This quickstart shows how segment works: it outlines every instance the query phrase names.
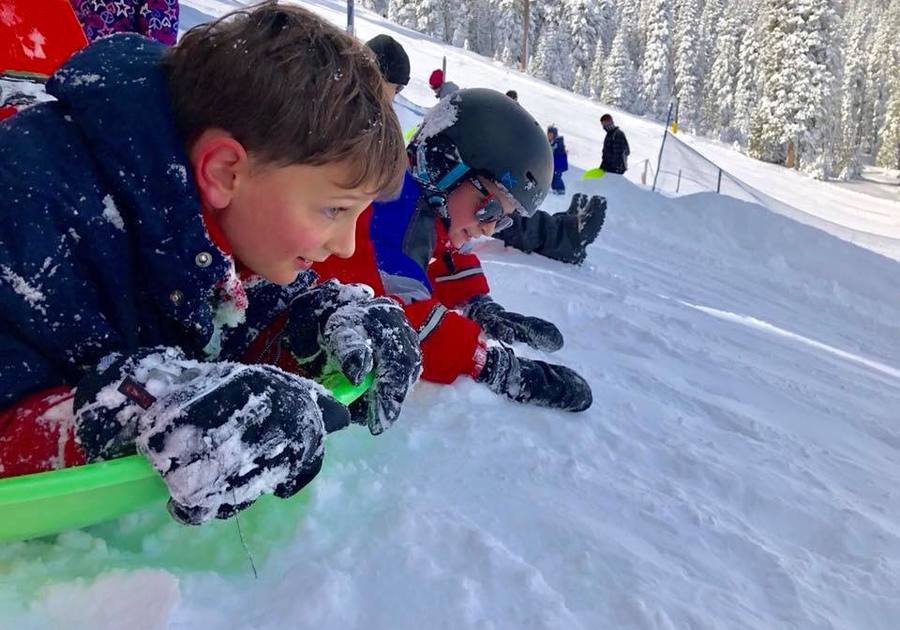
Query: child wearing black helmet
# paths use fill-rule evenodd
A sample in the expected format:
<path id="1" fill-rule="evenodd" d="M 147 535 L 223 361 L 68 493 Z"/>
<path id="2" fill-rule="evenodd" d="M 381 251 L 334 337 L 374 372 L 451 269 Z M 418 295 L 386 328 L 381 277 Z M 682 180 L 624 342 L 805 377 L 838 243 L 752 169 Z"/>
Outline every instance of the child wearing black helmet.
<path id="1" fill-rule="evenodd" d="M 465 374 L 513 401 L 572 411 L 583 411 L 591 405 L 592 393 L 586 381 L 567 367 L 519 357 L 507 344 L 522 342 L 542 351 L 556 351 L 564 345 L 561 333 L 552 322 L 508 311 L 489 297 L 489 287 L 476 255 L 459 250 L 470 239 L 491 234 L 510 224 L 514 215 L 532 216 L 548 192 L 553 172 L 552 155 L 542 128 L 520 105 L 500 92 L 486 89 L 460 90 L 431 109 L 407 148 L 411 166 L 400 195 L 395 201 L 374 204 L 358 221 L 356 254 L 348 260 L 329 260 L 315 267 L 321 276 L 369 284 L 378 293 L 399 299 L 419 335 L 423 356 L 423 378 L 446 384 Z M 489 338 L 503 343 L 487 344 Z"/>

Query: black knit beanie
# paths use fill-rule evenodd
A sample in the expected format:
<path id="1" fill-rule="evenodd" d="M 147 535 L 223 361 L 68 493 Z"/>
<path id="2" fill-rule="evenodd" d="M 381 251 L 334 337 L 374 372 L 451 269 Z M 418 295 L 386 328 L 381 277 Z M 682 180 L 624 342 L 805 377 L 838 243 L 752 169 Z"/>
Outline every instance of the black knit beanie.
<path id="1" fill-rule="evenodd" d="M 398 42 L 388 35 L 381 34 L 370 40 L 366 44 L 376 55 L 383 78 L 388 82 L 406 86 L 410 78 L 410 65 L 409 58 L 403 47 Z"/>

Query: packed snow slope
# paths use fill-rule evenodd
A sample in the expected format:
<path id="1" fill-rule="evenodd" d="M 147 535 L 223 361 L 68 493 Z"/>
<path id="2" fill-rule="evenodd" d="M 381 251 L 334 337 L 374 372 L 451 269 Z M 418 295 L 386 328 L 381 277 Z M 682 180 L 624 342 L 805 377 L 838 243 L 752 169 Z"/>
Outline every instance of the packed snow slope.
<path id="1" fill-rule="evenodd" d="M 508 403 L 466 378 L 450 386 L 419 384 L 397 425 L 377 439 L 355 429 L 329 437 L 325 468 L 303 504 L 274 501 L 240 520 L 259 575 L 254 578 L 234 521 L 197 529 L 180 528 L 154 512 L 40 541 L 0 545 L 0 628 L 286 628 L 671 629 L 897 628 L 900 614 L 900 263 L 755 206 L 709 193 L 670 199 L 613 174 L 583 185 L 575 168 L 565 176 L 570 190 L 606 195 L 609 205 L 607 223 L 581 269 L 517 252 L 489 239 L 477 242 L 496 299 L 508 308 L 556 321 L 567 339 L 564 349 L 550 356 L 519 348 L 522 354 L 562 362 L 582 372 L 594 389 L 594 407 L 582 414 L 566 414 Z M 358 34 L 397 33 L 412 56 L 414 77 L 425 77 L 445 51 L 459 83 L 518 89 L 525 105 L 562 127 L 589 119 L 596 105 L 360 13 Z M 184 16 L 200 20 L 229 8 L 233 3 L 187 0 Z M 576 166 L 594 165 L 599 139 L 589 160 L 587 144 L 573 151 Z M 341 23 L 343 5 L 312 4 L 316 10 Z M 430 103 L 420 80 L 407 91 L 414 102 Z M 810 181 L 811 207 L 832 190 Z M 553 197 L 547 209 L 563 211 L 568 199 Z"/>

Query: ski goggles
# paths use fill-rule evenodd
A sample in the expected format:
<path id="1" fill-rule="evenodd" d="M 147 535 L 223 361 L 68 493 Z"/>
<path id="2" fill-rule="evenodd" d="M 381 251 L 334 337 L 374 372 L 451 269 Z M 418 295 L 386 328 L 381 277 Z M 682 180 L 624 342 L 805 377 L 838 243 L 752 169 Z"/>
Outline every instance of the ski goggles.
<path id="1" fill-rule="evenodd" d="M 494 232 L 498 232 L 507 228 L 513 224 L 512 216 L 506 215 L 502 204 L 493 194 L 487 190 L 478 178 L 473 176 L 467 179 L 483 197 L 474 214 L 475 219 L 482 224 L 495 223 Z"/>

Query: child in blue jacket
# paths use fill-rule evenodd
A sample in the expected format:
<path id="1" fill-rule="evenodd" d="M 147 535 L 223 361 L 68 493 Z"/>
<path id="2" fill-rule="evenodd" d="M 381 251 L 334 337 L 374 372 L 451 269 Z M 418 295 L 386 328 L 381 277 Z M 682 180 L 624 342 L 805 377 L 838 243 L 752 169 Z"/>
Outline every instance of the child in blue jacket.
<path id="1" fill-rule="evenodd" d="M 171 513 L 185 524 L 229 517 L 265 493 L 289 497 L 310 481 L 322 466 L 325 433 L 358 421 L 376 435 L 391 425 L 422 368 L 417 340 L 401 309 L 389 299 L 375 299 L 367 287 L 332 282 L 312 287 L 309 266 L 332 255 L 352 255 L 356 219 L 375 198 L 394 193 L 402 180 L 406 160 L 398 121 L 383 96 L 379 71 L 370 50 L 305 9 L 269 3 L 190 30 L 174 49 L 133 34 L 112 35 L 75 54 L 49 81 L 47 91 L 58 100 L 17 113 L 0 127 L 0 410 L 0 476 L 17 475 L 139 452 L 147 457 L 169 487 Z M 253 362 L 252 342 L 275 318 L 281 321 L 279 348 L 302 359 L 306 377 L 317 378 L 328 361 L 356 383 L 374 369 L 375 385 L 352 414 L 314 381 Z"/>
<path id="2" fill-rule="evenodd" d="M 553 155 L 553 178 L 551 184 L 551 188 L 554 194 L 562 195 L 565 194 L 565 185 L 562 179 L 562 175 L 568 168 L 567 151 L 565 147 L 564 138 L 559 136 L 558 129 L 554 124 L 547 127 L 547 137 L 551 147 Z"/>

